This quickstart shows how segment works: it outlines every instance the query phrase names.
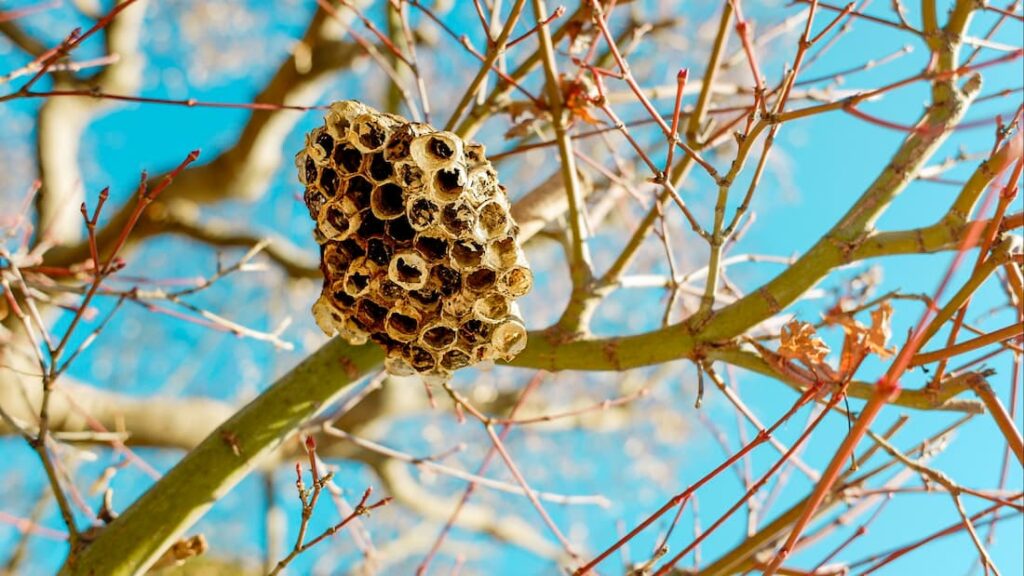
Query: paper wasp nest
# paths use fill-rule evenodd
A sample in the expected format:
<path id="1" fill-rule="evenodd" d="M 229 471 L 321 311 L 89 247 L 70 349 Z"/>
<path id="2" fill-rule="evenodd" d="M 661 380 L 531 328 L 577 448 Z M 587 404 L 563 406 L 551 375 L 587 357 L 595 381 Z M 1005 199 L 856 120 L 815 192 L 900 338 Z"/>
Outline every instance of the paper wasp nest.
<path id="1" fill-rule="evenodd" d="M 518 228 L 510 216 L 508 198 L 480 144 L 464 142 L 454 134 L 377 111 L 354 100 L 333 103 L 323 126 L 308 133 L 305 148 L 295 156 L 300 180 L 305 186 L 304 200 L 316 224 L 314 235 L 321 248 L 322 292 L 312 309 L 317 323 L 328 336 L 337 333 L 355 345 L 372 340 L 385 347 L 387 371 L 397 375 L 419 373 L 444 377 L 459 368 L 489 359 L 510 359 L 526 346 L 526 331 L 514 300 L 530 291 L 533 277 L 517 240 Z"/>

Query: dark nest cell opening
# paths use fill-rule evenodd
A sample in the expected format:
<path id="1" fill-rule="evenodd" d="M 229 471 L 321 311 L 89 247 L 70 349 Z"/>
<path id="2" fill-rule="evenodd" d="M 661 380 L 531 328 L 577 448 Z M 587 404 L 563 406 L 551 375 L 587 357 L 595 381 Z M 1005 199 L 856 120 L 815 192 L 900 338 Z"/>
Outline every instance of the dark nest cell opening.
<path id="1" fill-rule="evenodd" d="M 484 247 L 475 242 L 467 240 L 461 240 L 455 242 L 452 249 L 452 256 L 456 263 L 463 267 L 479 266 L 484 253 Z"/>
<path id="2" fill-rule="evenodd" d="M 346 191 L 346 196 L 352 200 L 358 210 L 367 209 L 370 205 L 371 193 L 373 189 L 373 184 L 361 176 L 354 176 L 348 180 Z"/>
<path id="3" fill-rule="evenodd" d="M 444 259 L 448 251 L 448 244 L 444 239 L 435 237 L 425 236 L 421 236 L 415 240 L 415 247 L 427 260 L 436 261 Z"/>
<path id="4" fill-rule="evenodd" d="M 396 269 L 398 277 L 398 280 L 410 284 L 415 284 L 421 281 L 424 272 L 417 267 L 409 264 L 404 257 L 399 256 L 396 263 Z"/>
<path id="5" fill-rule="evenodd" d="M 376 188 L 373 192 L 371 198 L 371 205 L 378 216 L 387 219 L 395 218 L 404 213 L 405 207 L 402 188 L 392 183 L 387 183 Z"/>
<path id="6" fill-rule="evenodd" d="M 465 284 L 468 289 L 479 292 L 486 290 L 492 287 L 496 280 L 496 274 L 494 270 L 486 267 L 482 267 L 469 273 L 466 277 Z"/>
<path id="7" fill-rule="evenodd" d="M 472 226 L 474 218 L 474 214 L 470 206 L 462 202 L 458 202 L 447 205 L 442 212 L 442 222 L 447 230 L 455 236 L 459 236 L 469 232 Z"/>
<path id="8" fill-rule="evenodd" d="M 385 137 L 385 133 L 383 129 L 375 124 L 364 124 L 364 128 L 360 130 L 359 139 L 360 141 L 366 148 L 375 150 L 381 147 L 384 143 Z"/>
<path id="9" fill-rule="evenodd" d="M 329 269 L 334 270 L 342 269 L 347 266 L 351 259 L 347 254 L 340 246 L 338 242 L 330 242 L 321 246 L 321 260 Z"/>
<path id="10" fill-rule="evenodd" d="M 325 155 L 329 155 L 333 151 L 334 147 L 334 140 L 328 132 L 322 131 L 316 139 L 316 143 L 323 150 Z"/>
<path id="11" fill-rule="evenodd" d="M 348 117 L 343 115 L 336 115 L 333 120 L 333 125 L 336 129 L 336 133 L 343 134 L 348 130 L 351 125 L 351 123 Z"/>
<path id="12" fill-rule="evenodd" d="M 335 289 L 332 293 L 332 298 L 338 306 L 344 309 L 349 309 L 356 304 L 356 299 L 341 289 Z"/>
<path id="13" fill-rule="evenodd" d="M 420 372 L 430 371 L 435 365 L 435 359 L 429 352 L 417 346 L 410 346 L 408 353 L 413 368 Z"/>
<path id="14" fill-rule="evenodd" d="M 433 269 L 433 274 L 437 279 L 441 293 L 445 296 L 451 296 L 459 292 L 461 288 L 461 277 L 460 273 L 448 267 L 439 265 Z"/>
<path id="15" fill-rule="evenodd" d="M 367 242 L 366 249 L 366 255 L 367 259 L 381 266 L 385 266 L 389 263 L 393 250 L 383 239 L 372 239 Z"/>
<path id="16" fill-rule="evenodd" d="M 432 156 L 444 160 L 451 158 L 454 153 L 454 151 L 450 145 L 443 138 L 434 137 L 429 140 L 427 149 Z"/>
<path id="17" fill-rule="evenodd" d="M 464 179 L 462 173 L 458 168 L 453 169 L 441 169 L 435 175 L 435 187 L 444 200 L 453 200 L 459 197 L 463 190 L 463 185 Z"/>
<path id="18" fill-rule="evenodd" d="M 318 216 L 322 207 L 326 201 L 326 199 L 322 193 L 313 188 L 307 188 L 304 194 L 304 201 L 308 209 L 311 218 L 316 219 Z"/>
<path id="19" fill-rule="evenodd" d="M 452 371 L 467 366 L 470 361 L 470 357 L 466 353 L 459 350 L 450 350 L 444 354 L 441 360 L 441 366 L 446 369 Z"/>
<path id="20" fill-rule="evenodd" d="M 385 148 L 385 157 L 389 160 L 394 161 L 406 158 L 409 153 L 409 149 L 413 136 L 411 129 L 407 126 L 403 126 L 392 133 L 391 137 Z"/>
<path id="21" fill-rule="evenodd" d="M 415 231 L 406 217 L 402 216 L 388 221 L 387 226 L 388 236 L 398 242 L 407 242 L 412 240 L 415 235 Z"/>
<path id="22" fill-rule="evenodd" d="M 400 181 L 408 188 L 419 188 L 423 186 L 423 172 L 420 168 L 413 164 L 405 164 L 400 169 Z"/>
<path id="23" fill-rule="evenodd" d="M 455 330 L 446 326 L 436 326 L 424 332 L 423 337 L 423 342 L 432 349 L 441 350 L 446 348 L 454 343 L 457 335 Z"/>
<path id="24" fill-rule="evenodd" d="M 489 341 L 491 333 L 492 326 L 489 324 L 477 319 L 469 319 L 460 326 L 458 333 L 460 339 L 467 344 L 472 345 L 480 344 Z"/>
<path id="25" fill-rule="evenodd" d="M 392 164 L 385 159 L 383 153 L 377 153 L 372 156 L 369 168 L 369 173 L 372 178 L 379 182 L 383 182 L 392 176 L 394 169 Z"/>
<path id="26" fill-rule="evenodd" d="M 326 222 L 331 225 L 334 229 L 340 233 L 344 233 L 348 231 L 349 225 L 349 219 L 339 207 L 335 205 L 332 205 L 327 207 L 325 218 Z"/>
<path id="27" fill-rule="evenodd" d="M 341 253 L 343 253 L 348 260 L 353 260 L 365 255 L 365 251 L 359 243 L 352 239 L 346 239 L 336 244 L 336 249 Z"/>
<path id="28" fill-rule="evenodd" d="M 393 312 L 387 319 L 388 328 L 392 331 L 407 336 L 415 335 L 417 333 L 419 326 L 418 320 L 409 316 L 395 312 Z"/>
<path id="29" fill-rule="evenodd" d="M 364 299 L 358 302 L 356 317 L 365 325 L 373 331 L 379 331 L 383 322 L 387 315 L 387 309 L 369 299 Z"/>
<path id="30" fill-rule="evenodd" d="M 358 149 L 348 144 L 341 144 L 334 150 L 333 159 L 336 165 L 343 170 L 349 173 L 354 173 L 358 171 L 362 162 L 362 154 Z"/>
<path id="31" fill-rule="evenodd" d="M 337 173 L 332 169 L 328 168 L 324 168 L 321 173 L 320 178 L 320 186 L 326 195 L 333 198 L 337 192 L 339 179 Z"/>
<path id="32" fill-rule="evenodd" d="M 411 205 L 408 212 L 410 222 L 415 228 L 422 229 L 426 228 L 433 224 L 436 220 L 439 212 L 438 206 L 427 198 L 417 198 Z"/>
<path id="33" fill-rule="evenodd" d="M 472 144 L 465 147 L 465 156 L 468 162 L 475 164 L 481 162 L 483 158 L 483 145 L 474 145 Z"/>
<path id="34" fill-rule="evenodd" d="M 365 292 L 369 285 L 370 279 L 369 275 L 356 272 L 355 273 L 351 273 L 346 277 L 344 287 L 347 292 L 355 297 Z"/>
<path id="35" fill-rule="evenodd" d="M 384 222 L 376 217 L 371 211 L 365 211 L 360 214 L 362 220 L 356 234 L 362 239 L 366 240 L 377 237 L 382 237 L 384 233 L 385 227 Z"/>
<path id="36" fill-rule="evenodd" d="M 311 185 L 317 181 L 317 169 L 316 164 L 311 157 L 307 157 L 304 169 L 305 173 L 305 179 L 307 184 Z"/>

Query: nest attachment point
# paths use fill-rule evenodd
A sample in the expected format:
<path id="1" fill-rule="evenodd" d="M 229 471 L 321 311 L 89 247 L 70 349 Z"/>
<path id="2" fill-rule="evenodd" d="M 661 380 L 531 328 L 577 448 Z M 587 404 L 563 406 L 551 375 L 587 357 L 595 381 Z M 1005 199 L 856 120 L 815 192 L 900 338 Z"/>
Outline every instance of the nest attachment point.
<path id="1" fill-rule="evenodd" d="M 299 179 L 305 187 L 304 201 L 315 224 L 314 235 L 321 248 L 322 291 L 312 310 L 318 326 L 328 335 L 337 334 L 356 345 L 372 340 L 386 349 L 386 370 L 395 375 L 419 374 L 445 379 L 456 369 L 487 360 L 512 358 L 526 346 L 526 330 L 514 301 L 532 288 L 532 274 L 517 240 L 518 228 L 510 215 L 507 195 L 480 144 L 462 141 L 457 135 L 378 111 L 357 101 L 334 102 L 325 118 L 325 125 L 307 133 L 305 148 L 295 156 Z"/>

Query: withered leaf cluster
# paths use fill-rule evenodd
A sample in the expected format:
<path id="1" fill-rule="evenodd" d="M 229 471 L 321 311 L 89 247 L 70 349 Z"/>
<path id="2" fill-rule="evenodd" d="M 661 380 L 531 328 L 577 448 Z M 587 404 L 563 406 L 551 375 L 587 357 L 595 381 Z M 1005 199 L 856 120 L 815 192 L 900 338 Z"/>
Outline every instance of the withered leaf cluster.
<path id="1" fill-rule="evenodd" d="M 299 177 L 305 188 L 304 200 L 316 224 L 314 235 L 321 248 L 322 292 L 312 309 L 318 325 L 328 336 L 336 333 L 355 345 L 372 339 L 387 350 L 386 368 L 394 375 L 418 373 L 445 379 L 455 369 L 490 359 L 510 359 L 526 346 L 526 331 L 514 300 L 530 291 L 533 277 L 517 240 L 518 229 L 510 214 L 508 198 L 480 144 L 465 142 L 457 136 L 392 114 L 381 113 L 355 100 L 333 103 L 322 126 L 308 133 L 305 148 L 295 156 Z"/>
<path id="2" fill-rule="evenodd" d="M 824 362 L 831 350 L 828 345 L 819 337 L 815 327 L 811 324 L 794 319 L 787 323 L 781 331 L 777 353 L 783 358 L 803 362 L 808 366 L 819 369 L 834 380 L 838 381 L 851 378 L 867 355 L 873 354 L 883 359 L 891 357 L 895 352 L 895 347 L 886 347 L 891 335 L 892 306 L 887 300 L 871 310 L 871 325 L 867 326 L 855 319 L 852 314 L 843 310 L 841 304 L 829 312 L 824 319 L 825 325 L 837 325 L 843 328 L 844 336 L 843 347 L 840 355 L 838 371 L 833 369 Z"/>
<path id="3" fill-rule="evenodd" d="M 891 357 L 896 351 L 895 347 L 886 347 L 891 335 L 891 317 L 893 312 L 892 305 L 886 300 L 871 311 L 871 326 L 866 326 L 857 320 L 850 314 L 839 311 L 831 311 L 825 318 L 826 323 L 832 325 L 837 324 L 841 326 L 845 335 L 842 352 L 841 351 L 839 373 L 847 374 L 855 370 L 867 355 L 873 354 L 883 359 Z"/>
<path id="4" fill-rule="evenodd" d="M 793 360 L 800 360 L 812 365 L 821 364 L 830 351 L 830 349 L 821 338 L 819 338 L 813 325 L 793 319 L 782 328 L 778 353 L 782 357 Z"/>

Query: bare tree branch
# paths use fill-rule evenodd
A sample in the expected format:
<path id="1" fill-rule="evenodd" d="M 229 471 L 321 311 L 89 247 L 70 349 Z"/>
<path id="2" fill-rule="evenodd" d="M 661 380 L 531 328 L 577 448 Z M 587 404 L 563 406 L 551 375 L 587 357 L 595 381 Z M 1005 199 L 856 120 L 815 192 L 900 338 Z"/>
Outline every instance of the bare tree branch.
<path id="1" fill-rule="evenodd" d="M 302 115 L 300 111 L 280 109 L 268 110 L 254 110 L 234 144 L 210 162 L 187 170 L 180 175 L 174 190 L 155 204 L 135 230 L 131 242 L 136 242 L 163 232 L 164 223 L 159 216 L 169 211 L 176 212 L 175 204 L 184 209 L 191 209 L 198 205 L 233 199 L 253 200 L 263 194 L 283 159 L 281 143 Z M 328 17 L 323 10 L 317 10 L 299 43 L 311 56 L 308 66 L 293 55 L 288 55 L 253 102 L 280 105 L 307 105 L 314 102 L 324 89 L 334 73 L 352 65 L 362 54 L 359 45 L 335 40 L 339 22 Z M 89 255 L 88 243 L 78 242 L 56 247 L 48 253 L 47 260 L 55 265 L 68 265 L 82 261 Z M 113 216 L 97 234 L 98 244 L 105 247 L 119 231 L 130 214 L 131 206 L 125 206 Z M 78 202 L 70 202 L 53 209 L 74 215 L 74 231 L 79 229 L 77 210 Z M 76 107 L 76 102 L 89 100 L 56 97 L 48 100 L 58 106 Z M 71 109 L 68 122 L 79 116 L 84 129 L 85 117 Z M 63 140 L 71 137 L 70 133 L 64 133 Z"/>
<path id="2" fill-rule="evenodd" d="M 78 206 L 86 199 L 79 164 L 80 147 L 84 130 L 101 111 L 109 107 L 105 101 L 84 99 L 49 99 L 39 109 L 37 135 L 37 161 L 42 187 L 37 197 L 38 227 L 54 243 L 71 243 L 81 240 L 83 233 Z M 54 74 L 54 88 L 61 89 L 95 87 L 103 90 L 124 93 L 134 93 L 141 83 L 143 56 L 137 51 L 146 4 L 144 0 L 123 10 L 106 29 L 106 46 L 108 54 L 118 54 L 118 59 L 91 78 L 78 78 L 68 74 Z"/>

